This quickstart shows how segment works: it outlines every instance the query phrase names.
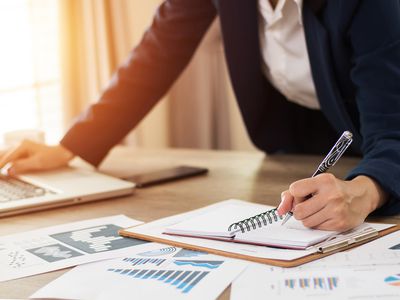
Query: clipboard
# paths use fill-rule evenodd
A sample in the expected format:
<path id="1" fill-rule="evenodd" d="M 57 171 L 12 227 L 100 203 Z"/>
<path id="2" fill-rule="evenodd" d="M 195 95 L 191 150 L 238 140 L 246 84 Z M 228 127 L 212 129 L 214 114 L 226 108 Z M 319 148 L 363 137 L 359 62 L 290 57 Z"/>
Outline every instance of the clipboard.
<path id="1" fill-rule="evenodd" d="M 343 233 L 311 247 L 311 251 L 306 251 L 303 256 L 292 259 L 281 259 L 261 257 L 241 252 L 234 250 L 244 248 L 239 243 L 236 248 L 231 245 L 229 250 L 223 250 L 224 247 L 213 247 L 209 240 L 200 238 L 191 238 L 179 237 L 162 234 L 163 230 L 162 225 L 170 220 L 173 222 L 174 218 L 183 220 L 196 214 L 196 211 L 201 211 L 202 209 L 194 211 L 170 217 L 142 225 L 120 230 L 119 234 L 123 236 L 160 243 L 197 251 L 201 251 L 232 258 L 239 259 L 281 267 L 294 267 L 343 251 L 354 248 L 393 232 L 400 230 L 400 225 L 388 225 L 382 230 L 378 230 L 369 227 L 365 230 L 360 232 L 354 232 L 349 234 Z M 243 202 L 239 200 L 227 200 L 211 206 L 212 207 L 228 202 L 236 201 Z M 217 243 L 232 244 L 225 242 L 219 242 Z M 245 202 L 246 204 L 251 205 L 251 203 Z M 254 247 L 262 247 L 260 246 L 251 246 Z"/>

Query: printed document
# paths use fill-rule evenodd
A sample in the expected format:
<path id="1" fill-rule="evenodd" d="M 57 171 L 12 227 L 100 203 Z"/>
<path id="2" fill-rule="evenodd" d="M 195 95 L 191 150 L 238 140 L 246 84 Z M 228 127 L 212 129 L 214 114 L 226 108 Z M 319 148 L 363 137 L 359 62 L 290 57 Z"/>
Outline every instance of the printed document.
<path id="1" fill-rule="evenodd" d="M 60 225 L 6 236 L 0 237 L 0 281 L 4 281 L 47 272 L 98 260 L 118 257 L 122 255 L 133 247 L 145 247 L 148 242 L 135 239 L 125 238 L 118 235 L 118 230 L 130 226 L 138 225 L 142 222 L 129 218 L 123 215 L 114 216 L 101 218 Z"/>
<path id="2" fill-rule="evenodd" d="M 153 248 L 146 251 L 139 251 L 133 249 L 123 257 L 79 266 L 58 278 L 34 294 L 30 298 L 77 299 L 89 299 L 94 300 L 117 299 L 122 300 L 127 299 L 171 299 L 175 300 L 184 299 L 216 299 L 226 288 L 244 269 L 249 264 L 243 261 L 231 259 L 205 253 L 159 244 L 152 244 Z"/>
<path id="3" fill-rule="evenodd" d="M 338 299 L 400 299 L 400 231 L 395 232 L 353 249 L 322 258 L 322 259 L 310 262 L 301 266 L 289 269 L 258 264 L 252 264 L 232 283 L 231 300 L 263 298 L 266 294 L 272 299 Z"/>

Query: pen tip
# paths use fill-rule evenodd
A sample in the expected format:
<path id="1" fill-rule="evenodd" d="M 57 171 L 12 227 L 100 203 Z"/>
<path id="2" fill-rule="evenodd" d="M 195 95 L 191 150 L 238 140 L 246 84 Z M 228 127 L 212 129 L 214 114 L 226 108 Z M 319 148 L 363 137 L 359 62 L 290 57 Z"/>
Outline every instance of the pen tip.
<path id="1" fill-rule="evenodd" d="M 291 213 L 288 213 L 283 220 L 281 224 L 282 227 L 288 220 L 289 220 L 292 215 Z"/>

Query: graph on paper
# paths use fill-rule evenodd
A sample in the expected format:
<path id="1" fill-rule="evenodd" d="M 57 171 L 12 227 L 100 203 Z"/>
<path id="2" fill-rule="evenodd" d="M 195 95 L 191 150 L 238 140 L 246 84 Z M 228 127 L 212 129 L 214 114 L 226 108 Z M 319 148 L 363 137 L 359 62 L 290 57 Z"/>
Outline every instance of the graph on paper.
<path id="1" fill-rule="evenodd" d="M 61 244 L 51 244 L 53 245 L 48 245 L 36 248 L 25 250 L 36 256 L 48 262 L 55 262 L 60 260 L 67 259 L 74 257 L 81 256 L 82 254 L 76 251 Z"/>
<path id="2" fill-rule="evenodd" d="M 339 281 L 338 277 L 315 277 L 313 278 L 306 278 L 286 279 L 284 280 L 284 284 L 285 288 L 287 288 L 291 290 L 314 290 L 312 291 L 319 290 L 330 291 L 335 290 L 338 286 L 338 281 Z"/>
<path id="3" fill-rule="evenodd" d="M 173 270 L 164 270 L 144 269 L 114 269 L 110 268 L 108 271 L 131 277 L 132 279 L 143 280 L 148 280 L 157 281 L 175 288 L 181 292 L 185 294 L 189 293 L 192 289 L 202 281 L 210 272 L 208 271 L 195 271 Z"/>
<path id="4" fill-rule="evenodd" d="M 179 252 L 174 255 L 174 257 L 182 257 L 180 258 L 187 257 L 195 257 L 204 255 L 208 255 L 207 254 L 206 252 L 191 250 L 185 249 L 181 249 Z"/>
<path id="5" fill-rule="evenodd" d="M 153 264 L 159 266 L 167 260 L 165 259 L 152 259 L 134 258 L 124 258 L 123 261 L 129 263 L 133 266 L 144 265 L 149 264 Z"/>
<path id="6" fill-rule="evenodd" d="M 221 260 L 211 260 L 171 259 L 144 257 L 125 257 L 114 267 L 107 268 L 107 271 L 117 275 L 132 279 L 137 283 L 144 282 L 158 283 L 165 287 L 173 288 L 180 293 L 187 294 L 207 277 L 207 275 L 220 267 L 225 262 Z"/>
<path id="7" fill-rule="evenodd" d="M 187 266 L 202 267 L 210 269 L 215 269 L 219 267 L 223 262 L 224 261 L 215 261 L 197 260 L 175 260 L 174 263 L 175 265 L 180 266 Z"/>
<path id="8" fill-rule="evenodd" d="M 130 238 L 125 238 L 119 235 L 118 231 L 123 228 L 112 224 L 107 224 L 98 226 L 72 231 L 54 234 L 49 236 L 63 243 L 90 254 L 120 249 L 142 244 L 148 242 Z"/>
<path id="9" fill-rule="evenodd" d="M 157 249 L 153 250 L 144 252 L 142 253 L 137 254 L 141 256 L 151 257 L 167 255 L 174 253 L 177 250 L 176 247 L 163 247 L 165 248 Z"/>
<path id="10" fill-rule="evenodd" d="M 388 285 L 395 286 L 399 286 L 400 288 L 400 274 L 396 274 L 396 275 L 389 276 L 384 279 L 384 282 L 388 284 Z"/>

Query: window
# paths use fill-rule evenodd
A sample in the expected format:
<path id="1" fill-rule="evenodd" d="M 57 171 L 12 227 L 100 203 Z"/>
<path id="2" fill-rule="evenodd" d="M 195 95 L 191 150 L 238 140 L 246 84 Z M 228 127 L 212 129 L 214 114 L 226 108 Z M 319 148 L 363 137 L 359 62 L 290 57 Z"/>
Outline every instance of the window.
<path id="1" fill-rule="evenodd" d="M 63 131 L 61 90 L 60 81 L 59 21 L 58 1 L 52 0 L 0 0 L 0 37 L 1 41 L 0 54 L 0 136 L 9 131 L 24 129 L 39 129 L 45 131 L 47 142 L 56 142 L 60 137 Z"/>

